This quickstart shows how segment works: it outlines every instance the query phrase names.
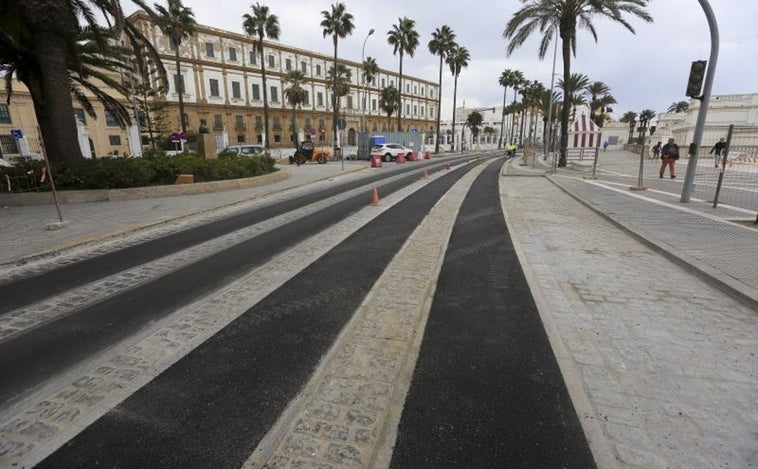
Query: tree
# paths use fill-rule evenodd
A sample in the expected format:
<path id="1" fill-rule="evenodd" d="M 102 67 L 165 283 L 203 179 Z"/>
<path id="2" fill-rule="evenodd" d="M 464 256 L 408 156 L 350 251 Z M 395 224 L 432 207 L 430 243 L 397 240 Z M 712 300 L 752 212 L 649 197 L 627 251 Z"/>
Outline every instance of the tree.
<path id="1" fill-rule="evenodd" d="M 324 10 L 321 12 L 323 19 L 320 24 L 323 29 L 323 37 L 332 36 L 334 54 L 333 57 L 333 68 L 337 70 L 338 48 L 338 38 L 344 38 L 351 34 L 354 29 L 353 15 L 347 12 L 345 4 L 341 2 L 331 5 L 331 10 Z M 337 121 L 338 117 L 337 98 L 333 93 L 332 98 L 333 110 L 332 129 L 334 154 L 337 155 Z M 337 90 L 338 86 L 337 82 L 338 74 L 334 74 L 332 89 Z"/>
<path id="2" fill-rule="evenodd" d="M 567 83 L 563 79 L 559 79 L 558 86 L 563 89 L 568 97 L 567 101 L 571 103 L 571 120 L 575 119 L 576 109 L 576 105 L 584 105 L 588 103 L 584 94 L 587 87 L 590 83 L 590 79 L 586 75 L 578 73 L 572 73 Z"/>
<path id="3" fill-rule="evenodd" d="M 644 140 L 642 136 L 644 129 L 648 129 L 649 125 L 652 120 L 656 115 L 655 111 L 648 109 L 644 109 L 646 110 L 641 111 L 639 115 L 640 126 L 639 129 L 639 144 L 644 146 Z"/>
<path id="4" fill-rule="evenodd" d="M 400 105 L 400 92 L 393 86 L 391 85 L 381 90 L 379 105 L 383 112 L 387 114 L 388 118 L 388 126 L 387 130 L 391 131 L 391 116 Z"/>
<path id="5" fill-rule="evenodd" d="M 435 143 L 435 154 L 439 154 L 439 149 L 441 137 L 440 131 L 441 115 L 442 78 L 443 64 L 443 60 L 447 58 L 450 52 L 455 45 L 455 34 L 448 25 L 443 25 L 435 30 L 432 34 L 432 38 L 428 44 L 429 51 L 434 55 L 439 55 L 439 85 L 437 101 L 437 122 L 436 133 L 437 137 Z"/>
<path id="6" fill-rule="evenodd" d="M 296 120 L 296 108 L 304 102 L 307 92 L 303 85 L 305 84 L 306 80 L 305 74 L 299 70 L 290 70 L 283 79 L 284 83 L 288 85 L 283 92 L 284 97 L 292 108 L 292 116 L 291 120 L 292 134 L 292 140 L 296 148 L 298 144 Z"/>
<path id="7" fill-rule="evenodd" d="M 403 78 L 403 58 L 405 53 L 412 58 L 419 43 L 419 35 L 415 28 L 415 21 L 405 16 L 399 19 L 398 24 L 394 25 L 388 33 L 388 43 L 393 46 L 393 54 L 397 55 L 399 52 L 399 90 L 402 98 L 403 88 L 402 84 Z M 398 131 L 402 131 L 402 104 L 398 108 Z"/>
<path id="8" fill-rule="evenodd" d="M 468 51 L 465 47 L 459 45 L 455 45 L 446 59 L 446 61 L 454 78 L 454 89 L 453 112 L 452 128 L 453 136 L 455 135 L 455 115 L 457 95 L 457 82 L 462 69 L 467 67 L 470 59 L 470 55 Z M 451 150 L 454 151 L 454 138 L 451 142 Z"/>
<path id="9" fill-rule="evenodd" d="M 669 113 L 683 113 L 688 111 L 689 107 L 689 103 L 686 101 L 680 101 L 678 102 L 672 102 L 667 111 Z"/>
<path id="10" fill-rule="evenodd" d="M 0 74 L 4 76 L 9 95 L 13 75 L 29 89 L 47 156 L 52 161 L 73 161 L 81 158 L 73 107 L 72 96 L 81 101 L 82 94 L 76 91 L 95 83 L 96 62 L 106 63 L 112 59 L 108 57 L 109 42 L 121 37 L 139 58 L 147 56 L 158 57 L 157 52 L 137 29 L 125 21 L 119 0 L 91 0 L 63 1 L 46 0 L 21 1 L 2 0 L 0 4 Z M 102 86 L 89 88 L 98 98 L 107 100 L 111 103 L 117 102 L 103 90 Z M 90 34 L 90 43 L 86 48 L 82 47 L 82 34 Z M 111 26 L 105 29 L 97 23 L 97 18 L 104 18 Z M 134 0 L 140 7 L 151 10 L 140 1 Z M 157 71 L 165 79 L 165 70 L 161 67 Z M 84 59 L 81 53 L 92 54 Z M 79 17 L 86 23 L 80 26 Z"/>
<path id="11" fill-rule="evenodd" d="M 501 136 L 498 148 L 501 148 L 504 140 L 504 125 L 506 113 L 506 108 L 507 90 L 510 86 L 514 88 L 514 103 L 516 98 L 516 93 L 515 86 L 523 80 L 523 74 L 519 71 L 514 71 L 506 68 L 500 75 L 498 82 L 504 89 L 503 100 L 503 108 L 500 132 Z"/>
<path id="12" fill-rule="evenodd" d="M 379 68 L 375 58 L 368 56 L 364 61 L 362 65 L 363 77 L 363 85 L 367 90 L 366 84 L 373 82 L 375 78 L 379 71 Z M 370 100 L 370 93 L 367 93 L 367 95 L 363 97 L 362 109 L 364 112 Z M 366 131 L 365 124 L 365 116 L 362 129 L 364 132 Z"/>
<path id="13" fill-rule="evenodd" d="M 538 57 L 543 60 L 557 32 L 560 38 L 563 63 L 563 82 L 568 84 L 571 74 L 571 56 L 576 54 L 576 33 L 578 28 L 588 29 L 597 43 L 597 34 L 592 20 L 596 17 L 605 17 L 620 24 L 634 34 L 634 29 L 622 14 L 628 13 L 647 22 L 652 22 L 652 18 L 645 9 L 650 0 L 520 0 L 525 6 L 516 11 L 503 32 L 503 37 L 509 40 L 507 51 L 508 56 L 519 47 L 537 30 L 542 34 L 538 51 Z M 559 166 L 565 166 L 568 141 L 569 109 L 572 105 L 569 93 L 564 88 L 564 104 L 561 114 L 561 138 Z"/>
<path id="14" fill-rule="evenodd" d="M 327 80 L 332 82 L 332 86 L 336 86 L 336 88 L 330 88 L 334 99 L 335 106 L 339 109 L 341 97 L 346 96 L 350 90 L 350 85 L 352 78 L 352 71 L 343 64 L 338 64 L 337 69 L 337 73 L 335 74 L 334 67 L 330 67 L 327 73 Z"/>
<path id="15" fill-rule="evenodd" d="M 513 97 L 512 105 L 508 114 L 512 114 L 510 136 L 510 141 L 515 142 L 515 127 L 516 121 L 514 115 L 521 111 L 521 107 L 517 106 L 516 100 L 520 90 L 527 82 L 522 72 L 520 71 L 514 71 L 511 76 L 510 85 L 514 92 Z"/>
<path id="16" fill-rule="evenodd" d="M 589 84 L 585 89 L 590 98 L 590 114 L 595 124 L 602 126 L 605 121 L 605 111 L 607 107 L 612 104 L 616 104 L 616 100 L 610 93 L 610 89 L 604 82 L 596 81 Z"/>
<path id="17" fill-rule="evenodd" d="M 477 141 L 479 133 L 480 127 L 483 122 L 483 117 L 481 113 L 477 111 L 472 111 L 467 117 L 464 125 L 469 128 L 471 132 L 473 137 L 473 141 Z"/>
<path id="18" fill-rule="evenodd" d="M 632 121 L 636 120 L 637 114 L 638 113 L 631 111 L 627 111 L 619 120 L 620 122 L 627 123 L 631 123 Z"/>
<path id="19" fill-rule="evenodd" d="M 243 28 L 248 36 L 254 37 L 253 46 L 253 53 L 258 52 L 260 56 L 260 60 L 262 80 L 264 112 L 264 134 L 265 132 L 264 147 L 267 151 L 270 147 L 269 120 L 268 110 L 267 81 L 265 62 L 263 41 L 264 37 L 269 39 L 278 40 L 280 32 L 279 21 L 277 15 L 271 14 L 268 7 L 257 3 L 252 6 L 252 15 L 247 13 L 243 15 Z"/>
<path id="20" fill-rule="evenodd" d="M 174 51 L 174 57 L 176 70 L 175 83 L 179 100 L 180 124 L 183 134 L 186 135 L 186 124 L 184 102 L 184 80 L 181 72 L 180 55 L 180 46 L 183 42 L 196 34 L 196 22 L 192 11 L 189 7 L 184 7 L 181 0 L 167 0 L 168 9 L 156 3 L 155 8 L 157 13 L 156 24 L 169 39 L 171 43 L 171 47 Z"/>

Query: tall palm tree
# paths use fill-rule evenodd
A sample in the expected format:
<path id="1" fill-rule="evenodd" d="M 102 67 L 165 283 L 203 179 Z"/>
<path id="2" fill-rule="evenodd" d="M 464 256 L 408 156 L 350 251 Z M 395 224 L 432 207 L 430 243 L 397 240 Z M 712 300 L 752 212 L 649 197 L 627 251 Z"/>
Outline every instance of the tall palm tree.
<path id="1" fill-rule="evenodd" d="M 327 79 L 337 88 L 331 88 L 332 96 L 334 96 L 334 101 L 337 108 L 340 108 L 341 97 L 346 96 L 350 91 L 350 85 L 352 78 L 352 70 L 343 64 L 338 64 L 335 75 L 335 69 L 331 66 L 327 73 Z"/>
<path id="2" fill-rule="evenodd" d="M 451 150 L 454 151 L 455 139 L 455 115 L 457 95 L 457 81 L 462 69 L 467 67 L 470 59 L 470 55 L 466 47 L 458 45 L 455 45 L 446 59 L 446 61 L 454 78 L 454 90 L 453 111 L 452 130 L 453 138 L 451 142 Z"/>
<path id="3" fill-rule="evenodd" d="M 597 34 L 592 20 L 596 17 L 605 17 L 620 24 L 634 34 L 634 29 L 623 15 L 627 13 L 649 22 L 654 21 L 645 8 L 651 0 L 520 0 L 525 6 L 516 11 L 503 32 L 503 38 L 510 40 L 506 50 L 509 55 L 526 42 L 529 36 L 537 30 L 542 35 L 537 56 L 543 60 L 554 38 L 557 29 L 561 40 L 563 65 L 563 81 L 568 84 L 571 74 L 571 55 L 576 52 L 577 28 L 587 29 L 597 42 Z M 558 166 L 565 166 L 568 141 L 569 108 L 572 104 L 569 93 L 564 89 L 565 104 L 562 109 L 561 118 L 561 150 Z"/>
<path id="4" fill-rule="evenodd" d="M 375 58 L 370 56 L 368 56 L 364 61 L 362 65 L 363 79 L 363 85 L 364 89 L 368 90 L 368 84 L 372 83 L 379 72 L 379 68 Z M 370 100 L 370 92 L 367 92 L 363 98 L 362 109 L 364 114 L 363 131 L 366 132 L 365 123 L 365 110 Z"/>
<path id="5" fill-rule="evenodd" d="M 428 44 L 429 51 L 434 55 L 439 55 L 439 73 L 437 107 L 437 122 L 435 148 L 435 154 L 439 154 L 439 149 L 441 137 L 440 131 L 441 115 L 442 76 L 443 66 L 443 61 L 449 54 L 452 48 L 456 45 L 455 40 L 455 33 L 447 24 L 437 28 L 432 34 L 432 38 Z"/>
<path id="6" fill-rule="evenodd" d="M 590 79 L 586 75 L 578 73 L 572 73 L 569 78 L 568 82 L 564 82 L 563 78 L 558 80 L 558 86 L 563 89 L 572 107 L 571 114 L 571 119 L 574 119 L 576 112 L 576 106 L 587 104 L 587 101 L 584 93 L 587 87 L 590 83 Z"/>
<path id="7" fill-rule="evenodd" d="M 146 52 L 157 61 L 158 53 L 137 29 L 125 21 L 120 2 L 116 0 L 90 0 L 62 1 L 56 0 L 14 1 L 4 0 L 0 5 L 0 72 L 8 84 L 14 74 L 29 89 L 47 156 L 52 161 L 73 161 L 82 157 L 78 141 L 72 98 L 72 77 L 79 74 L 77 40 L 83 28 L 90 28 L 97 36 L 93 39 L 102 51 L 107 50 L 107 42 L 118 37 L 123 33 L 128 44 L 144 56 Z M 99 17 L 108 21 L 112 28 L 106 35 L 105 30 L 96 26 Z M 150 13 L 150 8 L 138 0 L 132 0 Z M 160 74 L 165 80 L 165 69 L 157 67 Z M 82 28 L 79 23 L 80 17 L 84 24 Z"/>
<path id="8" fill-rule="evenodd" d="M 514 92 L 511 110 L 511 119 L 510 142 L 515 142 L 515 136 L 516 114 L 522 109 L 516 105 L 517 96 L 521 90 L 528 82 L 521 71 L 514 71 L 511 78 L 510 85 Z"/>
<path id="9" fill-rule="evenodd" d="M 589 84 L 585 89 L 590 98 L 589 104 L 590 106 L 590 114 L 592 119 L 597 125 L 602 126 L 605 121 L 605 115 L 606 107 L 617 102 L 611 94 L 609 88 L 604 82 L 596 81 Z"/>
<path id="10" fill-rule="evenodd" d="M 399 54 L 399 90 L 402 97 L 403 91 L 403 58 L 405 53 L 412 58 L 419 43 L 419 35 L 415 28 L 415 21 L 405 16 L 398 19 L 398 24 L 392 26 L 392 30 L 388 31 L 388 43 L 393 46 L 393 54 Z M 397 119 L 398 117 L 398 131 L 402 131 L 402 103 L 398 110 Z"/>
<path id="11" fill-rule="evenodd" d="M 483 117 L 481 113 L 477 111 L 472 111 L 467 117 L 464 125 L 469 128 L 471 132 L 473 137 L 473 141 L 477 140 L 479 134 L 480 128 L 483 122 Z"/>
<path id="12" fill-rule="evenodd" d="M 196 23 L 193 12 L 190 8 L 183 6 L 182 0 L 167 0 L 168 9 L 156 3 L 154 6 L 157 13 L 157 25 L 165 35 L 169 38 L 174 54 L 176 73 L 175 78 L 175 82 L 179 100 L 180 124 L 183 134 L 186 135 L 186 124 L 184 102 L 184 82 L 180 62 L 180 46 L 183 42 L 196 34 Z"/>
<path id="13" fill-rule="evenodd" d="M 619 120 L 620 122 L 629 123 L 635 120 L 637 116 L 637 113 L 632 111 L 627 111 Z"/>
<path id="14" fill-rule="evenodd" d="M 503 143 L 504 137 L 504 125 L 506 113 L 507 88 L 514 86 L 516 76 L 514 71 L 509 69 L 505 69 L 501 74 L 497 82 L 504 88 L 503 101 L 503 106 L 501 123 L 500 130 L 500 141 L 497 148 L 501 148 Z"/>
<path id="15" fill-rule="evenodd" d="M 667 112 L 672 113 L 680 113 L 687 112 L 689 108 L 689 103 L 686 101 L 681 101 L 677 102 L 672 102 L 667 111 Z"/>
<path id="16" fill-rule="evenodd" d="M 638 128 L 639 135 L 638 140 L 639 145 L 644 145 L 644 132 L 649 128 L 649 124 L 656 115 L 655 111 L 648 109 L 644 109 L 639 115 L 640 126 Z"/>
<path id="17" fill-rule="evenodd" d="M 548 139 L 552 133 L 553 123 L 558 118 L 557 107 L 561 97 L 560 93 L 554 90 L 551 94 L 549 89 L 544 89 L 542 93 L 538 97 L 537 104 L 543 115 L 543 138 Z M 548 120 L 548 115 L 550 115 L 550 123 Z"/>
<path id="18" fill-rule="evenodd" d="M 283 91 L 283 95 L 292 108 L 292 116 L 291 120 L 292 134 L 292 141 L 296 148 L 298 145 L 296 118 L 296 108 L 304 102 L 307 92 L 303 85 L 305 84 L 306 80 L 305 74 L 300 70 L 290 70 L 283 79 L 284 83 L 288 85 Z"/>
<path id="19" fill-rule="evenodd" d="M 393 86 L 391 85 L 381 90 L 379 104 L 380 108 L 388 115 L 388 126 L 387 131 L 391 131 L 391 117 L 400 104 L 400 92 Z"/>
<path id="20" fill-rule="evenodd" d="M 265 132 L 264 147 L 267 151 L 270 147 L 269 120 L 268 110 L 267 79 L 265 64 L 263 41 L 264 37 L 269 39 L 278 40 L 280 32 L 280 27 L 277 15 L 271 14 L 268 7 L 257 3 L 252 6 L 252 15 L 247 13 L 243 15 L 243 28 L 248 35 L 254 38 L 253 43 L 253 53 L 258 52 L 260 56 L 260 60 L 262 80 L 264 112 L 264 134 Z"/>
<path id="21" fill-rule="evenodd" d="M 331 5 L 331 10 L 324 10 L 321 12 L 323 19 L 320 24 L 323 29 L 323 37 L 332 36 L 334 54 L 333 57 L 333 68 L 338 69 L 337 59 L 338 57 L 338 38 L 344 38 L 352 33 L 354 29 L 354 19 L 352 14 L 348 13 L 344 3 L 340 2 Z M 338 117 L 337 98 L 333 93 L 332 98 L 333 109 L 332 130 L 334 154 L 337 155 L 337 121 Z M 338 89 L 337 79 L 339 75 L 334 73 L 332 90 Z"/>

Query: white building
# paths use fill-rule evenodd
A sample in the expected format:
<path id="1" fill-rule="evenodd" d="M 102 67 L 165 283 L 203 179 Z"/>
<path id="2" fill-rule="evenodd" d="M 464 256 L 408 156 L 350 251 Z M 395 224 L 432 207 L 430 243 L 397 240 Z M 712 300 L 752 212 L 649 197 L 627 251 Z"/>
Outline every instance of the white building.
<path id="1" fill-rule="evenodd" d="M 543 143 L 543 114 L 535 109 L 526 112 L 523 120 L 521 114 L 509 114 L 503 117 L 503 106 L 467 108 L 464 101 L 463 106 L 455 109 L 455 148 L 460 150 L 461 135 L 464 149 L 479 145 L 480 148 L 495 148 L 506 145 L 510 142 L 519 143 L 533 142 L 539 144 Z M 474 141 L 471 131 L 465 124 L 468 117 L 474 111 L 480 112 L 483 118 L 479 133 L 478 141 Z M 442 135 L 442 144 L 450 145 L 452 130 L 452 119 L 442 119 L 440 125 L 440 131 Z M 494 129 L 493 133 L 484 133 L 487 128 Z"/>

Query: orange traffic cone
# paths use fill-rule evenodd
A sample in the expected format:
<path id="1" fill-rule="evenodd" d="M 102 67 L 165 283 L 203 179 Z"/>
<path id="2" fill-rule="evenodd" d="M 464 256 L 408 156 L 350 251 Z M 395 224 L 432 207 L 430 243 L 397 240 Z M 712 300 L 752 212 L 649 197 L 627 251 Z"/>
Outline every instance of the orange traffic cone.
<path id="1" fill-rule="evenodd" d="M 424 169 L 423 179 L 424 177 L 424 179 L 428 179 L 429 175 L 427 169 Z"/>
<path id="2" fill-rule="evenodd" d="M 377 187 L 373 189 L 372 205 L 374 206 L 378 206 L 379 204 L 379 199 Z"/>

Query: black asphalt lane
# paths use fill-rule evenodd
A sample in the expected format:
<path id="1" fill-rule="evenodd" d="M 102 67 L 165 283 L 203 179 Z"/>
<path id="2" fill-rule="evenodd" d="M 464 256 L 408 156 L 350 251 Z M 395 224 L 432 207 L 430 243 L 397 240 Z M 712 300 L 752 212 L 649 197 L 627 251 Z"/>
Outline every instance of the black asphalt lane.
<path id="1" fill-rule="evenodd" d="M 549 343 L 525 277 L 516 255 L 503 216 L 498 192 L 499 164 L 491 164 L 478 178 L 465 199 L 455 224 L 437 286 L 411 386 L 402 415 L 391 467 L 397 468 L 594 468 L 595 464 Z"/>
<path id="2" fill-rule="evenodd" d="M 437 163 L 420 162 L 406 165 L 402 170 L 380 173 L 359 180 L 337 185 L 333 187 L 239 214 L 207 224 L 182 231 L 136 245 L 109 252 L 101 256 L 62 266 L 31 277 L 10 281 L 0 280 L 0 314 L 4 313 L 118 272 L 128 269 L 245 227 L 327 198 L 372 183 L 378 183 L 385 179 L 403 173 L 415 173 L 406 180 L 417 180 L 423 167 L 430 170 L 441 169 L 442 164 Z M 389 195 L 388 189 L 382 188 L 382 193 Z M 460 161 L 459 157 L 449 161 Z"/>
<path id="3" fill-rule="evenodd" d="M 318 363 L 398 250 L 436 202 L 467 169 L 463 168 L 431 182 L 414 196 L 391 208 L 358 231 L 126 400 L 41 463 L 41 468 L 140 467 L 183 468 L 238 468 L 247 459 L 286 406 L 308 380 Z"/>
<path id="4" fill-rule="evenodd" d="M 0 380 L 0 402 L 4 406 L 18 401 L 55 373 L 63 371 L 82 360 L 133 334 L 149 323 L 155 321 L 233 280 L 240 275 L 265 262 L 276 254 L 343 219 L 350 214 L 365 207 L 370 201 L 370 184 L 365 194 L 352 197 L 238 244 L 147 283 L 122 292 L 18 335 L 0 343 L 0 370 L 11 379 Z M 420 174 L 416 173 L 385 184 L 380 188 L 384 196 L 418 180 Z M 138 244 L 132 249 L 134 257 L 141 256 Z M 152 251 L 156 245 L 143 247 Z M 104 261 L 97 264 L 107 268 Z"/>

